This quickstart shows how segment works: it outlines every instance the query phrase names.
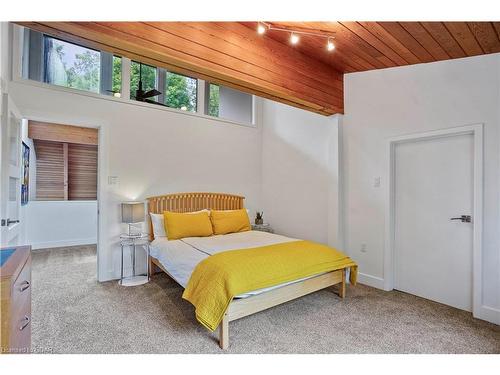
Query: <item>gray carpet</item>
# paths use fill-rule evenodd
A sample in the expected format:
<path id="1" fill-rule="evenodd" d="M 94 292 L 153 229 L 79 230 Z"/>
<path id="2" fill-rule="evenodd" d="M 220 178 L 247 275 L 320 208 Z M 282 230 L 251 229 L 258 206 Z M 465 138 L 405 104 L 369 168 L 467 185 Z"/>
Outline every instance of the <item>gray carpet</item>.
<path id="1" fill-rule="evenodd" d="M 32 345 L 35 352 L 42 353 L 223 353 L 218 347 L 216 334 L 208 331 L 196 322 L 192 306 L 181 298 L 183 289 L 165 275 L 155 275 L 151 283 L 136 287 L 120 287 L 116 282 L 96 283 L 96 258 L 94 246 L 75 247 L 33 251 L 33 268 Z M 243 319 L 230 323 L 230 347 L 227 353 L 500 353 L 500 327 L 473 318 L 466 312 L 400 292 L 385 292 L 365 286 L 348 287 L 346 300 L 341 300 L 330 290 L 324 290 Z"/>

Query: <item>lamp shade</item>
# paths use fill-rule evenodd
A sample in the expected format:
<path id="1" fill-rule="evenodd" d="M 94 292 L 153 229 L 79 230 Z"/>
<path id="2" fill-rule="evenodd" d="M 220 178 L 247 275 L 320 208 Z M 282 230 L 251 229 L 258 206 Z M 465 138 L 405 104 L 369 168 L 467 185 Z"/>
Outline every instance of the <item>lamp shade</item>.
<path id="1" fill-rule="evenodd" d="M 122 205 L 122 223 L 137 223 L 144 222 L 145 214 L 145 206 L 143 202 L 123 202 Z"/>

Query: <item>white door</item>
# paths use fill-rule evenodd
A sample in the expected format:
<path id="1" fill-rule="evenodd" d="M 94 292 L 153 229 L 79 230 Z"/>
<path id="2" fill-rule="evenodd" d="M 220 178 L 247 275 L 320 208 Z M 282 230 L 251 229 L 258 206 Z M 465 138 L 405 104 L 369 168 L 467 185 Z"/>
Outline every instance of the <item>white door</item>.
<path id="1" fill-rule="evenodd" d="M 20 231 L 21 225 L 20 220 L 21 176 L 21 120 L 17 110 L 13 104 L 9 99 L 7 94 L 3 93 L 1 97 L 1 156 L 0 197 L 0 216 L 1 220 L 0 233 L 0 245 L 4 246 L 17 245 L 20 240 Z"/>
<path id="2" fill-rule="evenodd" d="M 394 208 L 394 241 L 395 273 L 394 284 L 396 289 L 468 311 L 472 311 L 472 269 L 473 223 L 468 221 L 467 216 L 473 213 L 473 169 L 474 147 L 472 134 L 461 134 L 395 144 L 394 152 L 394 191 L 395 195 Z"/>

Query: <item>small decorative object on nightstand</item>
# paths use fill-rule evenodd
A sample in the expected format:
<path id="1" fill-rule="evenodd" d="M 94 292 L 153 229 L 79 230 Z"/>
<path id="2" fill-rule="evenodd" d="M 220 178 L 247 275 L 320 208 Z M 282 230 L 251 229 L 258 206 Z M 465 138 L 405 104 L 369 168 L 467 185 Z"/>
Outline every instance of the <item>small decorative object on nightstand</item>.
<path id="1" fill-rule="evenodd" d="M 148 235 L 146 234 L 131 235 L 127 234 L 123 234 L 120 236 L 121 252 L 121 275 L 119 284 L 123 286 L 132 286 L 141 285 L 146 283 L 150 280 L 149 259 L 150 252 Z M 145 261 L 147 269 L 146 274 L 136 275 L 136 248 L 139 247 L 146 251 L 145 252 L 146 257 Z M 129 247 L 131 252 L 132 274 L 131 276 L 124 277 L 124 247 Z"/>
<path id="2" fill-rule="evenodd" d="M 264 224 L 263 217 L 263 212 L 258 212 L 258 211 L 256 212 L 255 225 L 262 225 Z"/>
<path id="3" fill-rule="evenodd" d="M 265 232 L 274 233 L 274 231 L 272 227 L 271 227 L 269 223 L 264 223 L 262 224 L 252 224 L 252 230 Z"/>

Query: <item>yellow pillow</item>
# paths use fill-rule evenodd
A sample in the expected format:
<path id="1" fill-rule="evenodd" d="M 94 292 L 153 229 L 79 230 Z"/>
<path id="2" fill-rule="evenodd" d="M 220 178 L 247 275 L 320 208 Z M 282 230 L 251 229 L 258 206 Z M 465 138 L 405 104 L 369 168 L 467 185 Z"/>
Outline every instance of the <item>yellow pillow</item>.
<path id="1" fill-rule="evenodd" d="M 214 234 L 224 234 L 240 232 L 252 230 L 251 229 L 249 218 L 246 209 L 242 209 L 238 210 L 211 210 L 210 221 L 211 219 L 212 223 Z"/>
<path id="2" fill-rule="evenodd" d="M 173 240 L 188 237 L 204 237 L 213 235 L 212 225 L 209 217 L 209 213 L 204 211 L 197 213 L 177 213 L 168 211 L 164 211 L 164 219 L 167 236 L 169 240 Z"/>

